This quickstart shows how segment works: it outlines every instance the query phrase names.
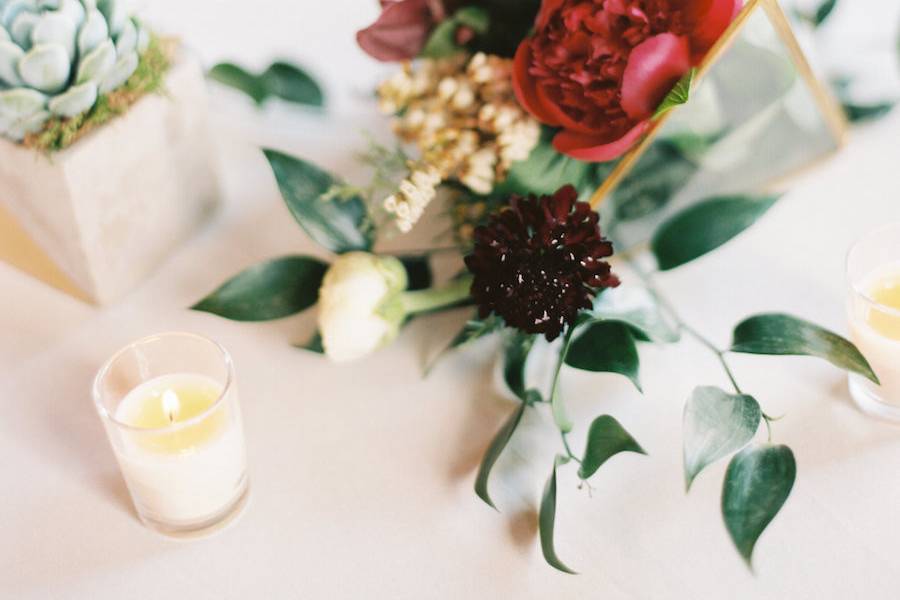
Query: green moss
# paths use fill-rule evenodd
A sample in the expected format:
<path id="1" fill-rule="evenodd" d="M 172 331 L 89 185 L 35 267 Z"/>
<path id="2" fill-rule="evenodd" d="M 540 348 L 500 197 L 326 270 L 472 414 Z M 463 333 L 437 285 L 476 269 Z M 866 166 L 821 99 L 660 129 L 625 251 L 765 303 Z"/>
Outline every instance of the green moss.
<path id="1" fill-rule="evenodd" d="M 172 40 L 164 40 L 154 36 L 147 49 L 141 57 L 138 67 L 125 84 L 109 93 L 101 95 L 93 107 L 84 113 L 71 118 L 53 118 L 47 121 L 41 131 L 27 136 L 24 142 L 26 146 L 47 153 L 63 150 L 91 131 L 124 113 L 144 95 L 162 91 L 166 74 L 170 66 L 175 44 Z"/>

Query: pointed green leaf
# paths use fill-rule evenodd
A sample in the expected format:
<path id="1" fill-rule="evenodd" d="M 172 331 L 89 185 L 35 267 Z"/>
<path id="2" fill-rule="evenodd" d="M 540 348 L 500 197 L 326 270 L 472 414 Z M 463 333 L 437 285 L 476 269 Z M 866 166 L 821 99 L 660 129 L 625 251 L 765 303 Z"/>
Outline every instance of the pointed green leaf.
<path id="1" fill-rule="evenodd" d="M 837 4 L 837 0 L 824 0 L 817 9 L 812 23 L 817 27 L 822 25 L 828 18 L 831 15 Z"/>
<path id="2" fill-rule="evenodd" d="M 656 300 L 646 289 L 632 286 L 622 286 L 618 288 L 606 290 L 598 295 L 590 315 L 597 320 L 610 321 L 616 321 L 626 324 L 638 333 L 638 338 L 660 343 L 672 343 L 680 340 L 680 332 L 665 319 Z"/>
<path id="3" fill-rule="evenodd" d="M 796 464 L 792 451 L 786 446 L 761 445 L 749 447 L 734 456 L 729 464 L 724 481 L 721 506 L 726 526 L 734 544 L 747 563 L 751 564 L 753 549 L 759 537 L 779 511 L 790 494 L 796 475 Z"/>
<path id="4" fill-rule="evenodd" d="M 479 35 L 486 33 L 490 23 L 488 12 L 483 8 L 476 6 L 468 6 L 458 10 L 449 18 L 444 20 L 434 29 L 419 56 L 430 58 L 441 58 L 454 55 L 464 50 L 457 42 L 457 32 L 461 26 L 467 27 Z"/>
<path id="5" fill-rule="evenodd" d="M 283 61 L 276 61 L 269 66 L 259 79 L 266 89 L 269 95 L 273 95 L 290 102 L 319 107 L 324 106 L 324 95 L 320 86 L 313 78 L 302 69 L 290 63 Z"/>
<path id="6" fill-rule="evenodd" d="M 496 509 L 495 505 L 490 497 L 488 486 L 490 474 L 496 462 L 512 437 L 522 418 L 526 405 L 525 403 L 521 403 L 495 436 L 482 459 L 476 478 L 474 488 L 477 495 L 488 505 Z"/>
<path id="7" fill-rule="evenodd" d="M 554 545 L 555 518 L 557 499 L 557 467 L 567 462 L 565 457 L 557 456 L 552 472 L 544 488 L 539 513 L 539 531 L 543 556 L 549 565 L 565 573 L 576 574 L 576 572 L 567 567 L 557 556 Z"/>
<path id="8" fill-rule="evenodd" d="M 317 330 L 307 342 L 300 344 L 296 344 L 295 347 L 301 349 L 318 354 L 324 354 L 324 347 L 322 341 L 321 333 Z"/>
<path id="9" fill-rule="evenodd" d="M 597 418 L 592 422 L 588 434 L 586 447 L 578 475 L 583 479 L 589 478 L 610 458 L 616 454 L 628 451 L 643 454 L 647 454 L 633 437 L 629 434 L 615 418 L 609 415 L 604 415 Z"/>
<path id="10" fill-rule="evenodd" d="M 370 250 L 373 242 L 366 206 L 360 197 L 343 198 L 333 197 L 323 198 L 335 183 L 335 179 L 329 174 L 310 163 L 267 148 L 264 153 L 270 164 L 285 202 L 295 219 L 312 239 L 327 249 L 340 253 L 356 250 Z"/>
<path id="11" fill-rule="evenodd" d="M 639 358 L 633 335 L 625 324 L 615 321 L 601 321 L 589 324 L 571 345 L 565 359 L 565 364 L 578 369 L 596 372 L 609 372 L 622 374 L 629 378 L 640 391 L 639 376 Z"/>
<path id="12" fill-rule="evenodd" d="M 652 117 L 656 119 L 678 106 L 685 104 L 689 101 L 694 77 L 698 69 L 692 68 L 679 80 L 673 88 L 666 96 Z"/>
<path id="13" fill-rule="evenodd" d="M 328 267 L 325 263 L 313 258 L 302 256 L 289 256 L 268 261 L 252 267 L 233 277 L 211 294 L 195 305 L 191 309 L 212 313 L 228 319 L 240 321 L 263 321 L 281 318 L 300 312 L 316 303 L 320 284 Z"/>
<path id="14" fill-rule="evenodd" d="M 804 355 L 825 359 L 835 366 L 864 376 L 877 384 L 878 379 L 868 362 L 855 345 L 843 337 L 812 323 L 799 318 L 784 314 L 771 313 L 753 316 L 738 324 L 734 330 L 731 351 L 741 353 L 773 355 Z"/>
<path id="15" fill-rule="evenodd" d="M 877 119 L 890 113 L 896 104 L 895 102 L 887 102 L 871 104 L 862 104 L 850 102 L 843 102 L 842 107 L 848 120 L 855 123 L 865 121 Z"/>
<path id="16" fill-rule="evenodd" d="M 742 448 L 752 440 L 762 418 L 760 407 L 755 399 L 747 395 L 731 395 L 716 387 L 705 386 L 695 388 L 685 406 L 683 420 L 683 452 L 686 489 L 689 490 L 695 477 L 708 465 Z"/>
<path id="17" fill-rule="evenodd" d="M 662 224 L 655 233 L 651 241 L 651 249 L 657 260 L 660 270 L 670 270 L 689 262 L 721 246 L 748 228 L 775 203 L 777 197 L 773 196 L 754 197 L 748 196 L 725 196 L 708 199 L 684 209 Z"/>
<path id="18" fill-rule="evenodd" d="M 518 331 L 515 331 L 505 343 L 504 352 L 504 379 L 507 385 L 514 394 L 524 401 L 526 396 L 525 370 L 528 356 L 534 344 L 535 336 Z"/>
<path id="19" fill-rule="evenodd" d="M 266 85 L 257 77 L 237 65 L 229 63 L 221 63 L 214 66 L 209 72 L 208 76 L 212 79 L 224 85 L 231 87 L 240 91 L 251 97 L 258 104 L 262 104 L 269 95 Z"/>

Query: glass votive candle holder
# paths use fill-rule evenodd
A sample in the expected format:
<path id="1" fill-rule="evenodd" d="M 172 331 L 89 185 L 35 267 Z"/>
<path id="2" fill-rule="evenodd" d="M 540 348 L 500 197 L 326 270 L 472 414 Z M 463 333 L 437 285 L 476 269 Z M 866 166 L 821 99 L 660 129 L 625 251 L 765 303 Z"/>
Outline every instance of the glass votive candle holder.
<path id="1" fill-rule="evenodd" d="M 139 518 L 149 527 L 168 535 L 194 535 L 211 530 L 238 513 L 245 503 L 249 489 L 244 436 L 232 361 L 226 350 L 214 341 L 190 333 L 165 333 L 138 340 L 119 351 L 101 368 L 94 381 L 93 396 Z"/>
<path id="2" fill-rule="evenodd" d="M 881 227 L 866 235 L 851 247 L 847 260 L 847 278 L 849 287 L 848 314 L 852 340 L 868 361 L 879 380 L 880 386 L 858 374 L 849 374 L 850 392 L 858 406 L 866 413 L 885 419 L 900 422 L 900 222 Z"/>

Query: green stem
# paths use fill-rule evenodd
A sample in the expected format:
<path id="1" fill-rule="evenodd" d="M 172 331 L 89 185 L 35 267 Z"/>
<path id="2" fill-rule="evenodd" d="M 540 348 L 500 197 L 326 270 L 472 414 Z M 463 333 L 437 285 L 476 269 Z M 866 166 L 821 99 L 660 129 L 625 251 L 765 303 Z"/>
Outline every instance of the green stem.
<path id="1" fill-rule="evenodd" d="M 561 370 L 567 356 L 576 325 L 570 325 L 564 335 L 553 377 L 550 394 L 551 411 L 560 433 L 564 447 L 568 456 L 577 462 L 581 462 L 572 452 L 567 439 L 567 435 L 571 428 L 571 424 L 565 414 L 564 408 L 561 404 L 558 397 L 558 390 Z"/>
<path id="2" fill-rule="evenodd" d="M 400 301 L 404 311 L 408 315 L 412 315 L 429 312 L 456 305 L 469 298 L 472 280 L 471 276 L 465 276 L 451 282 L 444 287 L 413 291 L 408 291 L 401 294 Z"/>

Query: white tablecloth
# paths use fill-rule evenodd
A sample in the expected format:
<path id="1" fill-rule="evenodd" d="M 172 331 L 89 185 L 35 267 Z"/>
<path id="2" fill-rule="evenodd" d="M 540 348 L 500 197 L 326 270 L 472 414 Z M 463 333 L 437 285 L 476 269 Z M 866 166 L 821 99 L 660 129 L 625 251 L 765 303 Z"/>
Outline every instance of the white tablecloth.
<path id="1" fill-rule="evenodd" d="M 363 99 L 379 69 L 352 46 L 351 32 L 374 17 L 373 3 L 344 0 L 326 3 L 264 2 L 166 1 L 147 7 L 157 23 L 188 38 L 207 62 L 229 57 L 257 66 L 276 53 L 309 63 L 327 82 L 334 104 L 329 119 L 280 105 L 258 115 L 238 96 L 220 89 L 213 97 L 226 198 L 223 212 L 141 288 L 115 307 L 93 309 L 0 264 L 0 597 L 14 599 L 206 598 L 897 598 L 900 588 L 900 522 L 895 513 L 900 502 L 900 428 L 863 417 L 849 401 L 845 376 L 825 363 L 805 358 L 734 357 L 736 375 L 769 414 L 786 416 L 774 425 L 775 439 L 795 449 L 799 475 L 790 499 L 757 546 L 754 577 L 732 548 L 718 512 L 724 462 L 701 474 L 689 496 L 683 492 L 680 413 L 694 385 L 727 383 L 713 357 L 693 342 L 641 349 L 643 397 L 622 377 L 566 371 L 562 389 L 577 423 L 572 439 L 579 447 L 591 417 L 614 414 L 650 453 L 618 456 L 600 469 L 591 498 L 567 469 L 559 477 L 557 552 L 580 576 L 563 575 L 544 565 L 535 536 L 535 503 L 549 470 L 555 441 L 548 421 L 531 418 L 497 467 L 493 486 L 502 514 L 487 508 L 472 492 L 474 470 L 491 437 L 514 405 L 492 391 L 492 342 L 449 357 L 426 381 L 418 377 L 424 354 L 435 351 L 467 316 L 465 312 L 414 322 L 395 345 L 358 364 L 338 366 L 289 346 L 312 332 L 313 314 L 257 326 L 231 322 L 185 309 L 241 267 L 292 251 L 324 254 L 307 240 L 285 210 L 256 143 L 284 148 L 353 177 L 352 151 L 363 144 L 359 131 L 385 129 Z M 180 543 L 153 534 L 138 523 L 88 393 L 91 379 L 104 358 L 131 339 L 165 330 L 191 330 L 220 340 L 234 354 L 249 446 L 252 499 L 245 513 L 235 525 L 209 539 Z M 720 251 L 661 278 L 661 286 L 698 328 L 724 345 L 734 324 L 751 313 L 773 310 L 792 312 L 845 332 L 843 258 L 850 242 L 879 223 L 900 219 L 900 178 L 897 171 L 900 112 L 877 124 L 856 129 L 844 153 L 800 179 L 759 224 Z M 422 235 L 397 242 L 408 248 L 427 243 Z"/>

